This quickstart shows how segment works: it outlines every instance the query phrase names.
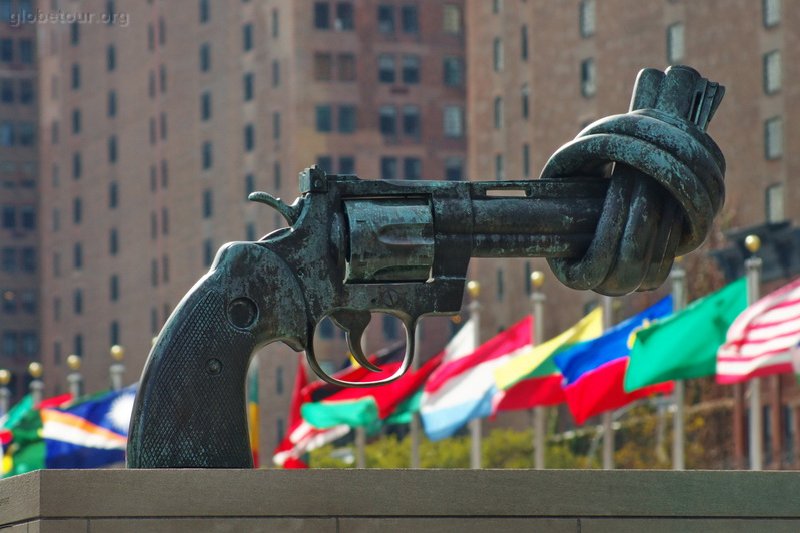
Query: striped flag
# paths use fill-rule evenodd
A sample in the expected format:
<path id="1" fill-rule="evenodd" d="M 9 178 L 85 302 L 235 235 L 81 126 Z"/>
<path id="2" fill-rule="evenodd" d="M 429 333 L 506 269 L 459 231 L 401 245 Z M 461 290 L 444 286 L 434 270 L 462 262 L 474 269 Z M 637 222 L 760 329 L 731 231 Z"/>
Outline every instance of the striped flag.
<path id="1" fill-rule="evenodd" d="M 800 278 L 791 283 L 765 296 L 744 310 L 735 320 L 727 332 L 726 341 L 717 352 L 717 382 L 723 384 L 737 383 L 756 377 L 773 374 L 793 372 L 792 355 L 800 341 Z"/>

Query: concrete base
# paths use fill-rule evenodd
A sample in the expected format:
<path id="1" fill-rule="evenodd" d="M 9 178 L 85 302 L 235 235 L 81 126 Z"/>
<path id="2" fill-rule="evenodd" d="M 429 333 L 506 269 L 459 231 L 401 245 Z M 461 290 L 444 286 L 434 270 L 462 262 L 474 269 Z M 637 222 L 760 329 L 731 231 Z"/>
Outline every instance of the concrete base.
<path id="1" fill-rule="evenodd" d="M 48 470 L 0 480 L 0 526 L 11 532 L 107 532 L 172 531 L 195 533 L 202 531 L 293 531 L 314 532 L 411 531 L 415 533 L 536 531 L 582 533 L 603 532 L 800 531 L 800 473 L 788 472 L 655 471 L 403 470 L 322 470 L 300 471 L 255 470 Z"/>

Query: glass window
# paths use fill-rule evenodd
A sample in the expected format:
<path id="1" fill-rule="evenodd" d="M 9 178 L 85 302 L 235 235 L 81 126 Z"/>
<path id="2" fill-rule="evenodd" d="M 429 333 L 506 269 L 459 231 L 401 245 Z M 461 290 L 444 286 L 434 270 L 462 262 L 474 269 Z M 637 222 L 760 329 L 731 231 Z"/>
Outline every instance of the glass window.
<path id="1" fill-rule="evenodd" d="M 82 220 L 82 202 L 80 197 L 76 197 L 73 201 L 73 220 L 74 224 L 80 224 Z"/>
<path id="2" fill-rule="evenodd" d="M 274 186 L 276 190 L 280 190 L 281 186 L 282 179 L 281 170 L 281 163 L 276 161 L 273 166 L 273 174 Z"/>
<path id="3" fill-rule="evenodd" d="M 34 206 L 21 206 L 19 210 L 21 229 L 31 230 L 35 229 L 36 225 L 36 212 Z"/>
<path id="4" fill-rule="evenodd" d="M 318 29 L 328 29 L 330 26 L 330 19 L 329 6 L 327 2 L 315 2 L 314 7 L 314 27 Z"/>
<path id="5" fill-rule="evenodd" d="M 357 127 L 357 108 L 353 105 L 343 105 L 339 107 L 339 114 L 338 131 L 342 133 L 354 133 Z"/>
<path id="6" fill-rule="evenodd" d="M 73 153 L 72 170 L 73 178 L 77 180 L 81 177 L 82 173 L 82 158 L 80 152 Z"/>
<path id="7" fill-rule="evenodd" d="M 783 154 L 783 138 L 782 119 L 778 117 L 774 117 L 765 121 L 764 131 L 765 141 L 765 157 L 769 160 L 781 158 Z"/>
<path id="8" fill-rule="evenodd" d="M 520 55 L 522 60 L 525 61 L 528 59 L 529 52 L 529 48 L 528 29 L 526 25 L 522 25 L 520 31 Z"/>
<path id="9" fill-rule="evenodd" d="M 109 231 L 109 253 L 113 256 L 117 254 L 119 249 L 119 241 L 117 229 L 112 227 Z"/>
<path id="10" fill-rule="evenodd" d="M 502 40 L 498 37 L 493 40 L 493 67 L 496 72 L 502 71 L 504 63 L 503 45 Z"/>
<path id="11" fill-rule="evenodd" d="M 332 55 L 329 53 L 316 52 L 314 56 L 314 76 L 316 81 L 327 81 L 332 79 Z"/>
<path id="12" fill-rule="evenodd" d="M 339 159 L 339 174 L 355 174 L 355 158 L 352 156 L 341 156 Z"/>
<path id="13" fill-rule="evenodd" d="M 72 114 L 72 134 L 76 134 L 80 133 L 81 129 L 81 113 L 80 109 L 73 109 Z"/>
<path id="14" fill-rule="evenodd" d="M 393 157 L 382 157 L 380 160 L 380 169 L 381 179 L 388 180 L 397 179 L 397 159 Z"/>
<path id="15" fill-rule="evenodd" d="M 378 58 L 378 80 L 383 83 L 395 83 L 395 70 L 394 55 L 382 54 Z"/>
<path id="16" fill-rule="evenodd" d="M 3 355 L 10 357 L 16 356 L 18 351 L 18 336 L 16 332 L 12 331 L 4 331 L 3 334 Z"/>
<path id="17" fill-rule="evenodd" d="M 251 71 L 243 75 L 243 97 L 244 101 L 249 101 L 253 99 L 254 95 L 254 75 Z"/>
<path id="18" fill-rule="evenodd" d="M 108 45 L 107 50 L 106 56 L 107 66 L 107 71 L 111 71 L 115 70 L 116 64 L 116 54 L 114 44 Z"/>
<path id="19" fill-rule="evenodd" d="M 416 55 L 403 55 L 402 74 L 402 82 L 410 84 L 415 84 L 420 82 L 420 57 Z"/>
<path id="20" fill-rule="evenodd" d="M 214 251 L 212 239 L 208 238 L 203 241 L 203 263 L 205 267 L 210 266 L 213 260 L 214 256 Z"/>
<path id="21" fill-rule="evenodd" d="M 17 311 L 17 302 L 16 293 L 11 290 L 5 290 L 3 293 L 3 312 L 7 314 L 15 314 Z"/>
<path id="22" fill-rule="evenodd" d="M 20 293 L 20 301 L 21 307 L 23 311 L 29 314 L 35 314 L 37 310 L 37 295 L 35 291 L 27 290 Z"/>
<path id="23" fill-rule="evenodd" d="M 767 186 L 765 197 L 766 207 L 765 205 L 766 221 L 769 223 L 777 223 L 785 221 L 786 219 L 784 208 L 784 187 L 782 183 Z"/>
<path id="24" fill-rule="evenodd" d="M 273 112 L 273 139 L 280 139 L 281 135 L 281 116 L 280 112 Z"/>
<path id="25" fill-rule="evenodd" d="M 82 247 L 81 243 L 75 243 L 73 249 L 73 266 L 75 270 L 81 270 L 83 266 L 83 260 Z"/>
<path id="26" fill-rule="evenodd" d="M 19 122 L 18 125 L 18 140 L 20 146 L 34 146 L 36 139 L 35 131 L 35 127 L 34 123 L 30 122 Z"/>
<path id="27" fill-rule="evenodd" d="M 0 0 L 0 21 L 6 22 L 10 22 L 12 18 L 12 0 Z"/>
<path id="28" fill-rule="evenodd" d="M 585 97 L 592 97 L 596 92 L 596 73 L 595 64 L 593 58 L 589 58 L 582 61 L 580 67 L 581 94 Z"/>
<path id="29" fill-rule="evenodd" d="M 446 105 L 443 113 L 444 121 L 444 134 L 448 137 L 462 137 L 464 133 L 464 126 L 463 107 L 456 105 Z"/>
<path id="30" fill-rule="evenodd" d="M 393 316 L 384 314 L 382 317 L 382 331 L 383 335 L 386 340 L 392 340 L 397 339 L 398 335 L 396 320 Z"/>
<path id="31" fill-rule="evenodd" d="M 203 218 L 209 218 L 213 216 L 213 192 L 210 188 L 203 191 L 202 202 L 202 210 Z"/>
<path id="32" fill-rule="evenodd" d="M 73 310 L 75 315 L 81 315 L 83 311 L 83 297 L 81 289 L 75 289 L 73 296 Z"/>
<path id="33" fill-rule="evenodd" d="M 14 80 L 10 78 L 2 78 L 0 81 L 0 101 L 4 103 L 13 103 L 15 99 Z"/>
<path id="34" fill-rule="evenodd" d="M 202 169 L 210 169 L 213 164 L 213 158 L 212 143 L 209 141 L 207 141 L 202 144 Z"/>
<path id="35" fill-rule="evenodd" d="M 118 186 L 116 182 L 111 182 L 109 185 L 109 208 L 114 209 L 118 207 Z"/>
<path id="36" fill-rule="evenodd" d="M 401 7 L 401 23 L 403 32 L 408 33 L 419 33 L 419 23 L 418 10 L 416 5 L 405 5 Z"/>
<path id="37" fill-rule="evenodd" d="M 495 179 L 499 181 L 505 179 L 505 169 L 504 158 L 502 154 L 497 154 L 495 157 Z"/>
<path id="38" fill-rule="evenodd" d="M 248 23 L 243 25 L 242 29 L 243 49 L 246 52 L 252 50 L 253 46 L 253 27 L 251 23 Z"/>
<path id="39" fill-rule="evenodd" d="M 272 87 L 278 87 L 280 83 L 280 62 L 277 60 L 273 60 L 272 65 Z"/>
<path id="40" fill-rule="evenodd" d="M 404 173 L 404 178 L 411 180 L 417 180 L 422 178 L 422 162 L 420 158 L 412 157 L 407 157 L 403 159 Z"/>
<path id="41" fill-rule="evenodd" d="M 529 118 L 530 109 L 529 108 L 529 98 L 530 90 L 528 84 L 523 84 L 521 92 L 521 110 L 522 118 L 527 119 Z"/>
<path id="42" fill-rule="evenodd" d="M 336 29 L 342 31 L 354 30 L 354 12 L 352 3 L 348 2 L 340 2 L 336 4 Z"/>
<path id="43" fill-rule="evenodd" d="M 33 80 L 29 79 L 20 79 L 20 89 L 19 93 L 20 97 L 20 103 L 26 105 L 34 103 L 34 87 Z"/>
<path id="44" fill-rule="evenodd" d="M 595 0 L 582 0 L 579 6 L 579 28 L 581 37 L 586 38 L 595 34 Z"/>
<path id="45" fill-rule="evenodd" d="M 764 27 L 773 27 L 780 23 L 781 15 L 781 0 L 762 0 L 763 20 Z"/>
<path id="46" fill-rule="evenodd" d="M 403 121 L 402 125 L 404 134 L 410 136 L 417 138 L 421 135 L 421 124 L 419 107 L 412 105 L 407 105 L 402 107 Z"/>
<path id="47" fill-rule="evenodd" d="M 276 8 L 272 10 L 271 19 L 272 37 L 276 39 L 279 35 L 280 24 L 279 21 L 279 12 Z"/>
<path id="48" fill-rule="evenodd" d="M 396 108 L 392 106 L 382 106 L 379 111 L 379 129 L 382 134 L 387 135 L 396 135 Z"/>
<path id="49" fill-rule="evenodd" d="M 454 34 L 460 34 L 462 31 L 462 23 L 461 10 L 459 6 L 454 4 L 446 4 L 443 9 L 443 29 L 445 33 Z"/>
<path id="50" fill-rule="evenodd" d="M 319 132 L 328 132 L 332 131 L 332 107 L 329 105 L 318 105 L 316 108 L 316 130 Z"/>
<path id="51" fill-rule="evenodd" d="M 501 129 L 503 126 L 503 101 L 502 97 L 497 96 L 494 100 L 494 129 Z"/>
<path id="52" fill-rule="evenodd" d="M 524 179 L 530 179 L 530 146 L 528 143 L 524 143 L 522 147 L 522 171 Z"/>
<path id="53" fill-rule="evenodd" d="M 163 63 L 159 68 L 159 88 L 161 93 L 165 93 L 167 89 L 167 72 L 166 67 Z"/>
<path id="54" fill-rule="evenodd" d="M 763 60 L 763 73 L 764 89 L 765 93 L 770 94 L 777 92 L 781 87 L 782 76 L 781 75 L 781 58 L 780 51 L 775 50 L 765 54 Z"/>
<path id="55" fill-rule="evenodd" d="M 255 129 L 253 124 L 246 124 L 244 128 L 244 147 L 245 151 L 249 152 L 254 150 L 255 146 Z"/>
<path id="56" fill-rule="evenodd" d="M 199 56 L 200 70 L 203 72 L 208 72 L 211 68 L 211 49 L 209 43 L 203 43 L 200 47 L 199 52 Z"/>
<path id="57" fill-rule="evenodd" d="M 108 93 L 107 104 L 107 113 L 108 117 L 115 117 L 117 112 L 117 102 L 116 93 L 113 89 Z"/>
<path id="58" fill-rule="evenodd" d="M 17 270 L 17 256 L 16 249 L 12 247 L 4 247 L 2 250 L 2 270 L 5 272 L 12 273 Z"/>
<path id="59" fill-rule="evenodd" d="M 333 164 L 333 157 L 326 155 L 321 155 L 317 157 L 317 164 L 323 171 L 331 173 L 334 171 Z"/>
<path id="60" fill-rule="evenodd" d="M 15 143 L 15 131 L 13 122 L 9 121 L 2 121 L 0 124 L 0 146 L 12 147 Z"/>
<path id="61" fill-rule="evenodd" d="M 13 40 L 9 38 L 0 39 L 0 61 L 4 62 L 9 63 L 13 61 Z"/>
<path id="62" fill-rule="evenodd" d="M 16 207 L 7 205 L 2 207 L 2 213 L 3 229 L 15 229 L 17 224 L 16 211 Z"/>
<path id="63" fill-rule="evenodd" d="M 684 59 L 685 48 L 684 45 L 684 25 L 681 23 L 676 23 L 671 25 L 667 29 L 667 59 L 670 64 L 674 64 L 679 62 Z"/>
<path id="64" fill-rule="evenodd" d="M 118 155 L 117 141 L 116 136 L 111 136 L 108 140 L 108 156 L 109 162 L 113 164 L 117 161 Z"/>
<path id="65" fill-rule="evenodd" d="M 504 271 L 501 269 L 497 269 L 497 301 L 501 303 L 504 299 L 505 294 Z"/>
<path id="66" fill-rule="evenodd" d="M 251 173 L 245 174 L 245 198 L 250 194 L 255 191 L 256 187 L 255 186 L 255 176 Z"/>
<path id="67" fill-rule="evenodd" d="M 379 31 L 383 33 L 394 33 L 395 29 L 394 20 L 394 7 L 390 5 L 378 5 L 377 10 L 377 19 Z"/>
<path id="68" fill-rule="evenodd" d="M 201 98 L 200 107 L 201 113 L 200 113 L 202 121 L 206 121 L 211 118 L 212 108 L 212 98 L 210 92 L 206 91 L 201 94 Z"/>
<path id="69" fill-rule="evenodd" d="M 459 87 L 463 85 L 464 79 L 464 65 L 462 57 L 445 57 L 443 61 L 443 72 L 444 85 L 452 87 Z"/>
<path id="70" fill-rule="evenodd" d="M 210 18 L 210 4 L 209 0 L 199 0 L 199 23 L 203 24 L 208 22 Z"/>
<path id="71" fill-rule="evenodd" d="M 28 64 L 32 64 L 34 61 L 34 45 L 32 39 L 20 39 L 19 43 L 20 47 L 20 59 L 22 63 Z"/>
<path id="72" fill-rule="evenodd" d="M 355 55 L 351 53 L 343 53 L 337 55 L 338 75 L 338 81 L 354 81 L 356 78 L 356 64 Z"/>
<path id="73" fill-rule="evenodd" d="M 76 63 L 71 66 L 71 89 L 75 90 L 79 89 L 81 84 L 80 65 Z"/>
<path id="74" fill-rule="evenodd" d="M 463 159 L 459 157 L 449 157 L 445 159 L 445 178 L 449 181 L 459 181 L 463 180 Z"/>

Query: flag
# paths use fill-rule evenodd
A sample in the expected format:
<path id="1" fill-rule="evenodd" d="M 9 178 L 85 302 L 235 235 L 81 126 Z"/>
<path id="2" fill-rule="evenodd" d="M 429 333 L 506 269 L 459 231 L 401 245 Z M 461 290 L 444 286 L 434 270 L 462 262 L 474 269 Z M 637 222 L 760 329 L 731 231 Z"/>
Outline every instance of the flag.
<path id="1" fill-rule="evenodd" d="M 737 383 L 755 377 L 792 371 L 792 355 L 800 341 L 800 278 L 791 283 L 767 295 L 745 309 L 734 321 L 728 330 L 725 343 L 718 349 L 716 362 L 717 382 L 723 384 Z"/>
<path id="2" fill-rule="evenodd" d="M 726 332 L 736 317 L 745 309 L 747 300 L 745 278 L 741 278 L 718 291 L 697 300 L 678 313 L 657 321 L 649 327 L 638 332 L 630 357 L 623 388 L 628 392 L 650 385 L 676 379 L 689 379 L 715 375 L 716 371 L 716 353 L 725 340 Z"/>
<path id="3" fill-rule="evenodd" d="M 96 468 L 124 462 L 128 431 L 137 386 L 133 385 L 117 391 L 108 391 L 89 396 L 73 404 L 58 408 L 41 408 L 42 434 L 45 444 L 45 467 L 50 468 Z"/>
<path id="4" fill-rule="evenodd" d="M 532 407 L 558 405 L 566 400 L 562 385 L 563 378 L 553 359 L 554 355 L 579 342 L 595 338 L 602 333 L 602 309 L 598 307 L 592 311 L 571 328 L 550 340 L 528 348 L 495 371 L 495 381 L 499 391 L 494 399 L 493 412 L 534 408 Z"/>
<path id="5" fill-rule="evenodd" d="M 426 434 L 432 440 L 439 440 L 450 436 L 470 420 L 491 415 L 493 411 L 493 399 L 498 390 L 495 386 L 493 372 L 499 366 L 503 364 L 519 350 L 528 347 L 531 343 L 532 318 L 528 316 L 507 330 L 502 332 L 472 351 L 472 343 L 465 339 L 458 340 L 460 344 L 451 348 L 451 354 L 431 376 L 425 384 L 420 413 Z"/>
<path id="6" fill-rule="evenodd" d="M 330 428 L 342 424 L 352 427 L 369 427 L 379 423 L 391 415 L 401 403 L 412 397 L 441 362 L 445 353 L 441 353 L 428 361 L 417 371 L 409 371 L 398 379 L 387 384 L 361 388 L 345 388 L 323 400 L 304 403 L 301 407 L 302 418 L 314 427 L 322 429 Z M 370 381 L 388 378 L 400 367 L 401 363 L 397 362 L 382 366 L 381 372 L 368 374 L 363 381 Z"/>
<path id="7" fill-rule="evenodd" d="M 20 474 L 39 469 L 45 468 L 46 447 L 41 434 L 42 424 L 40 409 L 59 406 L 68 403 L 72 398 L 71 394 L 65 394 L 43 400 L 38 406 L 34 406 L 32 398 L 29 394 L 16 406 L 10 410 L 3 424 L 4 435 L 2 471 L 2 477 Z"/>
<path id="8" fill-rule="evenodd" d="M 301 416 L 301 406 L 303 402 L 304 392 L 308 387 L 308 382 L 303 361 L 303 355 L 299 354 L 298 365 L 294 387 L 291 400 L 287 425 L 289 429 L 287 434 L 275 449 L 273 453 L 273 463 L 284 468 L 308 468 L 302 458 L 307 453 L 347 434 L 351 430 L 347 425 L 341 425 L 326 429 L 315 428 L 303 420 Z"/>
<path id="9" fill-rule="evenodd" d="M 648 387 L 629 393 L 625 392 L 623 386 L 625 370 L 628 362 L 629 344 L 632 334 L 648 325 L 651 321 L 668 315 L 672 309 L 672 297 L 667 296 L 649 308 L 613 327 L 598 338 L 579 344 L 555 356 L 555 363 L 564 375 L 564 390 L 569 408 L 577 424 L 583 424 L 586 419 L 606 411 L 620 407 L 635 400 L 657 392 L 671 392 L 673 387 L 671 382 Z"/>

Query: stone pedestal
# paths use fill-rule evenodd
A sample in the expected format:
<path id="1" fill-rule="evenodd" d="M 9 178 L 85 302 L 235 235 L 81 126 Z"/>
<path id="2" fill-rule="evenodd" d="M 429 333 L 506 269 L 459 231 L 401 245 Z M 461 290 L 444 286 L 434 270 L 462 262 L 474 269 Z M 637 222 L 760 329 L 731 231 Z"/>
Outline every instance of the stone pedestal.
<path id="1" fill-rule="evenodd" d="M 800 474 L 794 472 L 489 470 L 325 470 L 298 471 L 252 470 L 48 470 L 0 480 L 0 528 L 7 527 L 9 532 L 110 532 L 171 531 L 197 533 L 203 531 L 289 531 L 316 532 L 411 531 L 415 533 L 536 531 L 581 533 L 616 532 L 800 531 Z"/>

